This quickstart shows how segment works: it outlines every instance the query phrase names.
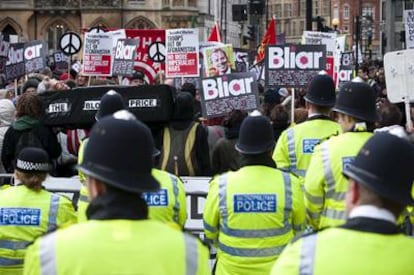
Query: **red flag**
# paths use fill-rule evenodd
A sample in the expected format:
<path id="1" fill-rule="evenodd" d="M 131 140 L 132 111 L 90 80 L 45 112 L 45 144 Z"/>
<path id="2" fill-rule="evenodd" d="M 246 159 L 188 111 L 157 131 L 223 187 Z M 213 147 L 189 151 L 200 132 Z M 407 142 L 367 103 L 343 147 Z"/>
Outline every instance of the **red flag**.
<path id="1" fill-rule="evenodd" d="M 216 22 L 213 27 L 207 41 L 212 42 L 221 42 L 220 29 L 219 31 L 218 23 Z"/>
<path id="2" fill-rule="evenodd" d="M 266 45 L 272 45 L 276 44 L 276 25 L 275 20 L 272 16 L 272 18 L 262 39 L 261 43 L 258 48 L 255 63 L 259 63 L 260 62 L 264 59 L 265 53 L 265 49 Z"/>

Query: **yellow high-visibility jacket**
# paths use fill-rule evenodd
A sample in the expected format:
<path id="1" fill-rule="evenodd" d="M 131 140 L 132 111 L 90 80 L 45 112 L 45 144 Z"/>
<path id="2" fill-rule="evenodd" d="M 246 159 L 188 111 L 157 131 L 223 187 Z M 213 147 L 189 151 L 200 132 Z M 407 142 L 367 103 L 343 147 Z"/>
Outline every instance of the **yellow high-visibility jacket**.
<path id="1" fill-rule="evenodd" d="M 344 223 L 346 218 L 345 211 L 345 195 L 348 188 L 348 180 L 344 177 L 342 173 L 345 167 L 351 163 L 363 145 L 373 134 L 369 132 L 347 132 L 338 136 L 332 137 L 316 147 L 306 174 L 304 186 L 305 190 L 305 203 L 308 223 L 315 229 L 339 225 Z"/>
<path id="2" fill-rule="evenodd" d="M 223 174 L 214 178 L 211 183 L 203 214 L 205 236 L 218 247 L 216 271 L 216 275 L 225 274 L 267 274 L 275 261 L 285 246 L 297 233 L 302 231 L 305 220 L 305 212 L 302 192 L 297 178 L 292 175 L 271 167 L 256 165 L 241 167 L 240 170 Z"/>
<path id="3" fill-rule="evenodd" d="M 27 246 L 38 237 L 50 231 L 76 223 L 76 215 L 70 199 L 42 190 L 38 192 L 30 189 L 23 185 L 18 185 L 0 191 L 0 274 L 21 274 L 23 267 L 23 261 Z"/>

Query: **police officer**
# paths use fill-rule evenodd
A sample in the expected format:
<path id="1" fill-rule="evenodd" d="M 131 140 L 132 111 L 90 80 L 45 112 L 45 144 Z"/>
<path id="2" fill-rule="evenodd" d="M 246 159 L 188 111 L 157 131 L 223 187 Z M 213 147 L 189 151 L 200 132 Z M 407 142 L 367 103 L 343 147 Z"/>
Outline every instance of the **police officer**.
<path id="1" fill-rule="evenodd" d="M 302 231 L 305 218 L 305 212 L 302 192 L 297 178 L 276 168 L 275 164 L 271 157 L 274 146 L 273 130 L 269 119 L 264 116 L 248 116 L 242 123 L 238 142 L 235 147 L 241 154 L 241 168 L 237 171 L 225 173 L 212 180 L 205 205 L 203 217 L 206 237 L 218 247 L 216 270 L 216 274 L 267 274 L 285 246 L 298 232 Z"/>
<path id="2" fill-rule="evenodd" d="M 376 119 L 376 103 L 375 92 L 368 84 L 359 82 L 349 82 L 344 84 L 340 91 L 335 105 L 333 110 L 337 112 L 338 117 L 338 121 L 341 126 L 344 133 L 326 140 L 316 147 L 306 174 L 304 188 L 305 186 L 305 203 L 310 225 L 315 229 L 343 224 L 345 220 L 345 194 L 348 187 L 348 182 L 342 174 L 345 167 L 350 164 L 364 143 L 371 137 L 374 123 Z"/>
<path id="3" fill-rule="evenodd" d="M 42 188 L 42 183 L 46 178 L 47 174 L 51 167 L 48 155 L 42 148 L 26 147 L 21 150 L 16 161 L 15 177 L 19 185 L 10 187 L 0 191 L 0 274 L 21 274 L 23 269 L 23 261 L 27 246 L 38 237 L 50 231 L 76 223 L 76 217 L 74 209 L 71 202 L 67 199 L 56 194 L 50 193 Z"/>
<path id="4" fill-rule="evenodd" d="M 306 102 L 306 107 L 308 111 L 308 119 L 303 123 L 298 124 L 293 127 L 289 128 L 283 132 L 277 142 L 276 147 L 273 153 L 273 158 L 279 168 L 285 168 L 301 177 L 305 176 L 315 146 L 328 137 L 339 134 L 342 131 L 340 125 L 332 120 L 329 115 L 332 107 L 334 106 L 336 97 L 335 86 L 332 78 L 327 75 L 317 75 L 312 80 L 304 98 Z"/>
<path id="5" fill-rule="evenodd" d="M 349 186 L 346 196 L 346 206 L 348 218 L 345 224 L 337 228 L 331 228 L 306 236 L 287 247 L 276 262 L 271 274 L 375 274 L 379 275 L 392 274 L 414 274 L 414 266 L 411 261 L 414 254 L 414 239 L 408 237 L 401 234 L 396 221 L 406 205 L 414 205 L 411 195 L 411 188 L 414 178 L 414 171 L 412 167 L 414 160 L 414 150 L 413 145 L 402 139 L 387 133 L 379 133 L 373 136 L 362 148 L 352 164 L 344 171 L 344 175 L 349 178 Z"/>
<path id="6" fill-rule="evenodd" d="M 149 208 L 149 217 L 174 226 L 178 226 L 180 229 L 184 228 L 187 219 L 186 196 L 183 183 L 179 177 L 165 171 L 154 168 L 152 170 L 152 174 L 156 180 L 160 183 L 161 189 L 156 192 L 149 192 L 142 194 Z M 154 158 L 159 157 L 160 151 L 154 147 L 153 154 Z"/>
<path id="7" fill-rule="evenodd" d="M 141 196 L 143 192 L 154 192 L 159 190 L 160 185 L 151 174 L 152 166 L 153 141 L 150 130 L 143 123 L 131 118 L 122 111 L 110 116 L 104 117 L 97 122 L 92 129 L 88 144 L 85 149 L 84 159 L 79 168 L 87 177 L 87 184 L 91 201 L 87 211 L 89 220 L 38 239 L 28 250 L 25 260 L 24 273 L 29 274 L 155 274 L 159 275 L 168 274 L 209 274 L 208 257 L 208 250 L 195 238 L 170 227 L 158 221 L 148 220 L 148 209 L 144 200 Z"/>
<path id="8" fill-rule="evenodd" d="M 111 115 L 117 111 L 122 110 L 126 108 L 123 98 L 120 94 L 113 90 L 110 90 L 101 97 L 99 108 L 95 116 L 96 121 L 106 116 Z M 86 220 L 86 215 L 85 215 L 89 200 L 88 197 L 88 193 L 87 189 L 85 185 L 86 181 L 85 175 L 79 170 L 79 178 L 82 184 L 80 191 L 80 195 L 78 203 L 78 210 L 77 208 L 78 216 L 78 221 L 81 222 Z M 79 149 L 78 160 L 78 164 L 81 164 L 83 160 L 85 148 L 88 142 L 88 138 L 85 138 L 82 142 Z"/>
<path id="9" fill-rule="evenodd" d="M 186 221 L 186 201 L 184 188 L 183 184 L 179 178 L 169 173 L 157 169 L 153 169 L 153 175 L 161 185 L 161 189 L 154 193 L 144 193 L 143 195 L 149 207 L 149 217 L 183 228 Z M 112 90 L 110 90 L 101 98 L 100 107 L 95 117 L 97 121 L 120 110 L 126 109 L 122 96 L 118 93 Z M 83 185 L 80 190 L 80 196 L 78 204 L 78 221 L 86 221 L 86 211 L 88 204 L 88 193 L 86 187 Z M 86 139 L 82 142 L 78 160 L 81 165 L 85 148 L 88 142 L 88 139 Z M 80 170 L 79 174 L 82 182 L 85 182 L 85 178 Z M 160 152 L 154 147 L 154 156 L 159 155 Z M 128 113 L 131 118 L 136 119 L 132 114 Z"/>

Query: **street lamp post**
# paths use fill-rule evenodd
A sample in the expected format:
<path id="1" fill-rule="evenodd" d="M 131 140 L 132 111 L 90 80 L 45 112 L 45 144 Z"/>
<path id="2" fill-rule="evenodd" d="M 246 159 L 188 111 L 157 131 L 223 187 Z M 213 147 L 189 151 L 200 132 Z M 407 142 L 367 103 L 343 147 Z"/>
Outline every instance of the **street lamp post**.
<path id="1" fill-rule="evenodd" d="M 333 18 L 331 24 L 334 29 L 335 34 L 336 33 L 339 33 L 338 27 L 339 27 L 340 22 L 338 18 Z"/>

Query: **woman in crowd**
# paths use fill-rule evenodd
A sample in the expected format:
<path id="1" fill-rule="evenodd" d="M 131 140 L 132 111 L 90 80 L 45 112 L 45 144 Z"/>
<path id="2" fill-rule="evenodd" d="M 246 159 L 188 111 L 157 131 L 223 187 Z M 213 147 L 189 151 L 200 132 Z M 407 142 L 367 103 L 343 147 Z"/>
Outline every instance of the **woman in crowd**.
<path id="1" fill-rule="evenodd" d="M 45 149 L 50 159 L 54 161 L 58 158 L 61 153 L 61 148 L 53 131 L 42 124 L 41 119 L 44 111 L 42 101 L 36 93 L 32 92 L 27 92 L 20 96 L 17 101 L 16 112 L 16 120 L 7 131 L 4 138 L 2 149 L 2 162 L 7 173 L 12 173 L 14 170 L 14 162 L 16 157 L 21 149 L 27 146 L 37 147 Z"/>

